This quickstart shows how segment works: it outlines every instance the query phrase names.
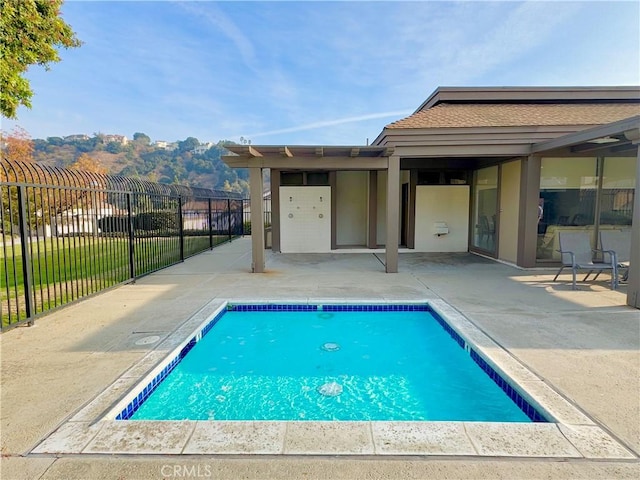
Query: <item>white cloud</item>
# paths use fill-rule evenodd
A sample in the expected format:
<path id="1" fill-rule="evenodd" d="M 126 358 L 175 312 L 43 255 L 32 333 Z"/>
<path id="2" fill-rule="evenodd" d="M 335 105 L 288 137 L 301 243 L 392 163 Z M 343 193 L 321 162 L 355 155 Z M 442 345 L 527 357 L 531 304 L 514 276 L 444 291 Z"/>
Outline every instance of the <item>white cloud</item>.
<path id="1" fill-rule="evenodd" d="M 256 55 L 254 46 L 252 42 L 232 20 L 213 2 L 182 2 L 177 4 L 193 16 L 193 21 L 204 21 L 211 26 L 218 29 L 222 33 L 233 43 L 244 63 L 249 69 L 256 69 Z"/>
<path id="2" fill-rule="evenodd" d="M 277 135 L 285 133 L 290 133 L 308 130 L 312 130 L 350 123 L 354 123 L 366 121 L 374 119 L 387 118 L 391 117 L 396 118 L 410 114 L 412 111 L 395 111 L 391 112 L 386 112 L 374 113 L 357 116 L 341 118 L 317 122 L 280 129 L 249 134 L 243 136 L 251 138 Z"/>

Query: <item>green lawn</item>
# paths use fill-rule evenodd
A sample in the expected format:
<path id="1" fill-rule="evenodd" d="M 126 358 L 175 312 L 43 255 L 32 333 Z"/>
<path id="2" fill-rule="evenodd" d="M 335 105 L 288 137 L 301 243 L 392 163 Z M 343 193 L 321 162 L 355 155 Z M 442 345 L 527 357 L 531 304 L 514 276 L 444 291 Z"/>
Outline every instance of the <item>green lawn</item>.
<path id="1" fill-rule="evenodd" d="M 74 237 L 50 238 L 29 243 L 35 314 L 40 313 L 123 282 L 130 279 L 129 250 L 129 239 L 120 237 L 78 236 Z M 24 297 L 24 277 L 21 245 L 0 247 L 0 256 L 4 267 L 0 274 L 0 296 L 3 327 L 26 319 L 26 307 Z M 180 262 L 180 245 L 178 236 L 150 236 L 134 239 L 135 276 L 140 276 Z M 209 235 L 184 237 L 184 256 L 190 256 L 209 249 Z M 214 246 L 227 241 L 228 236 L 213 236 Z"/>

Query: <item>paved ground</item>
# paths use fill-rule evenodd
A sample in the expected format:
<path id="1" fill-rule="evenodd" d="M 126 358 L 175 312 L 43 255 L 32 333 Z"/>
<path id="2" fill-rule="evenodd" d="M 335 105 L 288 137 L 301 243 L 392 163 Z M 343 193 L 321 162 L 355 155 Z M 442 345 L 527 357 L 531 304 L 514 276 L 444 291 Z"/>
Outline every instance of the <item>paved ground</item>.
<path id="1" fill-rule="evenodd" d="M 383 254 L 268 255 L 266 274 L 250 274 L 250 243 L 247 237 L 198 256 L 178 265 L 86 300 L 39 319 L 34 327 L 17 328 L 0 336 L 1 382 L 1 429 L 2 451 L 0 479 L 129 479 L 192 478 L 257 479 L 284 478 L 325 479 L 389 478 L 393 479 L 454 478 L 640 478 L 640 311 L 625 306 L 625 290 L 610 291 L 605 282 L 580 284 L 579 291 L 572 291 L 565 275 L 562 283 L 552 283 L 553 270 L 522 270 L 472 255 L 400 254 L 399 274 L 384 274 Z M 137 340 L 150 335 L 166 336 L 213 298 L 235 300 L 263 298 L 289 300 L 385 299 L 402 300 L 441 298 L 454 306 L 511 353 L 602 426 L 637 456 L 634 460 L 612 461 L 396 457 L 392 458 L 354 457 L 133 456 L 47 456 L 28 453 L 45 437 L 96 396 L 153 347 L 135 344 Z"/>

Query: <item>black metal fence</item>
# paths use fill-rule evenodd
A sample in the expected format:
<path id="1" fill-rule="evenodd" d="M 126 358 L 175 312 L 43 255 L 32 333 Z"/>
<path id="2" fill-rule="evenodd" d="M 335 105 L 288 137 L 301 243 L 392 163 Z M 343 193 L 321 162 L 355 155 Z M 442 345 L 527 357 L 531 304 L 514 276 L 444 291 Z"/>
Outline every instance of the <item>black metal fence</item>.
<path id="1" fill-rule="evenodd" d="M 251 235 L 251 200 L 247 197 L 243 202 L 243 215 L 244 235 Z M 271 227 L 272 219 L 272 206 L 270 194 L 268 198 L 263 198 L 263 209 L 264 227 L 267 228 Z"/>
<path id="2" fill-rule="evenodd" d="M 4 330 L 26 323 L 31 324 L 38 315 L 81 298 L 180 262 L 186 258 L 243 235 L 243 200 L 239 194 L 175 185 L 166 185 L 124 177 L 3 160 L 0 164 L 0 195 L 3 201 L 0 216 L 2 266 L 0 296 L 0 329 Z"/>

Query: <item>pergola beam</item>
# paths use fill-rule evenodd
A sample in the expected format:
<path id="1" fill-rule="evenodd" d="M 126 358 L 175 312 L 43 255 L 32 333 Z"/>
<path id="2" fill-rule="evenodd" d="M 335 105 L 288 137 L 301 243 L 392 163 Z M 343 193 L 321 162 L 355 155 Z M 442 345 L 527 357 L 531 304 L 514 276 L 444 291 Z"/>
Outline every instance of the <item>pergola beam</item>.
<path id="1" fill-rule="evenodd" d="M 290 158 L 294 156 L 293 154 L 287 146 L 283 146 L 282 148 L 281 146 L 280 152 L 281 156 Z"/>
<path id="2" fill-rule="evenodd" d="M 254 157 L 263 157 L 262 153 L 261 153 L 255 148 L 251 146 L 248 146 L 247 153 L 249 156 Z"/>
<path id="3" fill-rule="evenodd" d="M 257 157 L 235 156 L 226 156 L 222 158 L 230 168 L 250 168 L 254 167 L 284 169 L 325 170 L 329 169 L 344 170 L 386 170 L 387 166 L 387 161 L 386 157 L 332 157 L 327 156 L 319 157 L 304 157 L 300 156 L 286 157 L 279 156 L 275 157 L 269 156 Z"/>

